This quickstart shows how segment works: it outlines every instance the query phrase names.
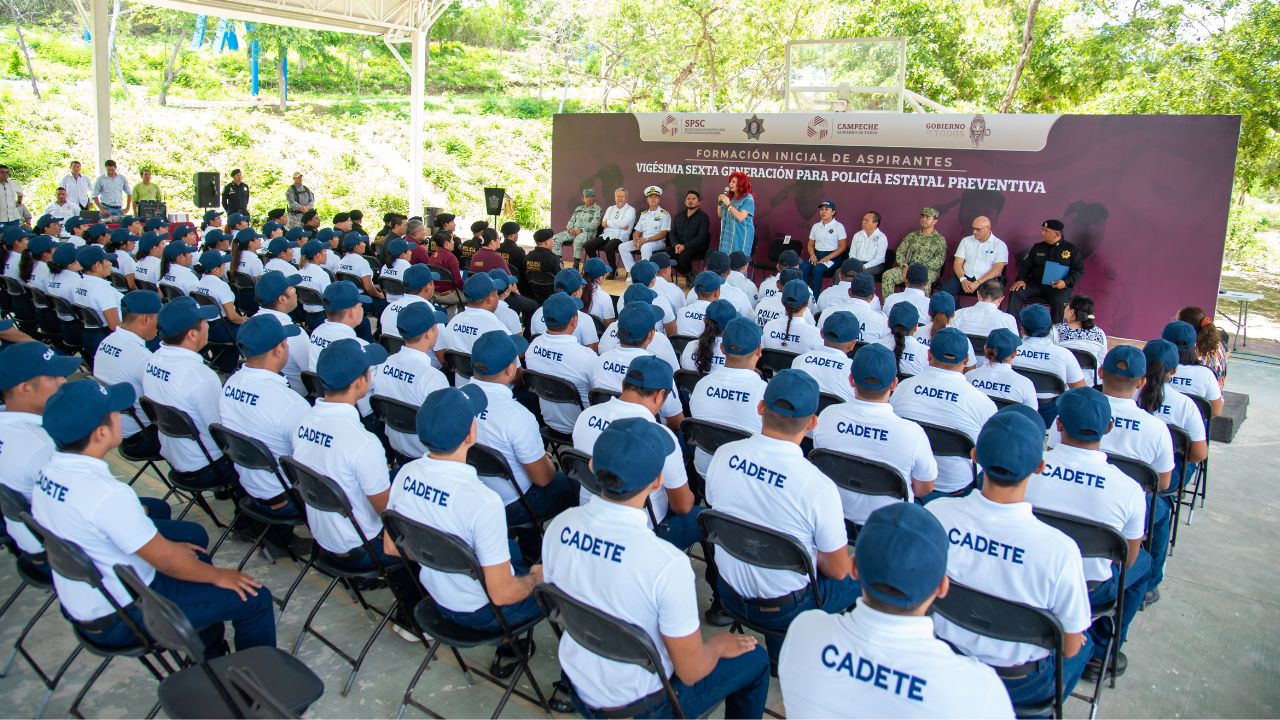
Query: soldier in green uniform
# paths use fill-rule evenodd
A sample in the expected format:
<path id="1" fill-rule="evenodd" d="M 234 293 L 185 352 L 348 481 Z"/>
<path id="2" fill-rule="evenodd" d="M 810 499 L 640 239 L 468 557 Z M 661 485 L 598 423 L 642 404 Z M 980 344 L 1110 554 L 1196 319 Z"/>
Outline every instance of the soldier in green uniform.
<path id="1" fill-rule="evenodd" d="M 882 291 L 886 294 L 891 293 L 896 286 L 903 281 L 908 267 L 914 263 L 924 264 L 928 269 L 928 282 L 930 286 L 936 281 L 944 265 L 947 253 L 947 247 L 945 237 L 935 229 L 938 222 L 939 213 L 935 208 L 927 207 L 920 212 L 920 230 L 909 233 L 901 242 L 895 252 L 895 262 L 896 266 L 885 271 L 881 279 Z"/>
<path id="2" fill-rule="evenodd" d="M 572 243 L 575 268 L 583 261 L 585 253 L 584 248 L 585 244 L 596 237 L 602 218 L 602 210 L 596 202 L 595 190 L 591 188 L 583 189 L 582 198 L 583 202 L 573 212 L 565 230 L 555 235 L 554 240 L 556 245 L 561 246 Z"/>

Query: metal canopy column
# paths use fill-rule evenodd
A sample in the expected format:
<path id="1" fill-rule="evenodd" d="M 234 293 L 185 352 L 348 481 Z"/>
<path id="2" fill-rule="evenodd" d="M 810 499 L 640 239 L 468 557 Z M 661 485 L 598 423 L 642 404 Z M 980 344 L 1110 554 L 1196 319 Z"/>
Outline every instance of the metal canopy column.
<path id="1" fill-rule="evenodd" d="M 409 195 L 408 216 L 422 216 L 423 156 L 423 130 L 425 115 L 425 83 L 426 61 L 428 50 L 428 38 L 426 32 L 415 30 L 411 37 L 411 70 L 410 131 L 409 135 L 410 147 L 407 187 Z"/>
<path id="2" fill-rule="evenodd" d="M 94 112 L 96 128 L 96 139 L 97 161 L 95 169 L 88 174 L 94 176 L 100 173 L 103 163 L 111 157 L 112 149 L 111 122 L 111 89 L 109 45 L 109 0 L 90 0 L 92 55 L 92 84 L 94 96 Z"/>

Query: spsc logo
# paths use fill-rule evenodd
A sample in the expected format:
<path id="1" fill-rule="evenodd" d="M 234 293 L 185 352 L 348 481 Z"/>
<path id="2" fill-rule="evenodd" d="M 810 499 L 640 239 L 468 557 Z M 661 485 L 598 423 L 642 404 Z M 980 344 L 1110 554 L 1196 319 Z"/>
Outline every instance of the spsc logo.
<path id="1" fill-rule="evenodd" d="M 991 135 L 991 130 L 987 125 L 985 119 L 982 114 L 976 114 L 969 125 L 969 138 L 975 147 L 979 147 L 985 139 Z"/>
<path id="2" fill-rule="evenodd" d="M 675 136 L 679 131 L 679 124 L 677 118 L 673 115 L 668 114 L 661 123 L 660 132 L 664 135 L 668 135 Z"/>
<path id="3" fill-rule="evenodd" d="M 759 140 L 761 136 L 765 131 L 764 120 L 759 118 L 757 114 L 753 114 L 750 118 L 746 120 L 743 131 L 748 139 L 755 140 Z"/>
<path id="4" fill-rule="evenodd" d="M 830 124 L 826 118 L 820 115 L 815 115 L 808 123 L 806 127 L 806 136 L 812 140 L 821 140 L 827 137 L 830 133 Z"/>

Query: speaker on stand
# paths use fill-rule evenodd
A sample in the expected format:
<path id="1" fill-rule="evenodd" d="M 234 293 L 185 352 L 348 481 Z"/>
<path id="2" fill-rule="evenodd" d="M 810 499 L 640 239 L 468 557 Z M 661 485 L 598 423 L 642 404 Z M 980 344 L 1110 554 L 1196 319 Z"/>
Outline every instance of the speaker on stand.
<path id="1" fill-rule="evenodd" d="M 194 178 L 194 203 L 197 207 L 206 209 L 219 208 L 221 203 L 220 194 L 220 174 L 216 172 L 196 172 Z"/>

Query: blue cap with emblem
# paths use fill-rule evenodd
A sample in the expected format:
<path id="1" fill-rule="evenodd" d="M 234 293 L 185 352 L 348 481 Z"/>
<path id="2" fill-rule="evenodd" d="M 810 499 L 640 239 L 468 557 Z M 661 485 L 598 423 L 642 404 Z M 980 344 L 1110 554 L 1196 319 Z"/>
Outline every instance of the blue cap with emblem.
<path id="1" fill-rule="evenodd" d="M 739 317 L 739 314 L 736 308 L 730 301 L 721 299 L 713 302 L 709 304 L 705 312 L 705 317 L 715 325 L 715 327 L 723 331 L 734 318 Z"/>
<path id="2" fill-rule="evenodd" d="M 371 297 L 361 292 L 354 283 L 347 281 L 337 281 L 326 287 L 323 293 L 323 307 L 326 312 L 335 312 L 348 309 L 358 304 L 366 304 L 372 301 Z"/>
<path id="3" fill-rule="evenodd" d="M 1111 404 L 1104 394 L 1093 388 L 1082 387 L 1069 390 L 1057 398 L 1058 417 L 1067 436 L 1083 442 L 1099 442 L 1108 431 L 1112 420 Z"/>
<path id="4" fill-rule="evenodd" d="M 566 327 L 576 316 L 578 311 L 582 306 L 582 301 L 562 291 L 550 296 L 542 305 L 543 318 L 548 328 L 557 330 Z"/>
<path id="5" fill-rule="evenodd" d="M 209 321 L 219 318 L 221 313 L 219 307 L 198 305 L 194 299 L 189 296 L 181 296 L 169 301 L 159 312 L 157 322 L 161 336 L 167 338 L 186 333 L 199 324 L 201 320 Z"/>
<path id="6" fill-rule="evenodd" d="M 991 331 L 985 342 L 985 348 L 992 351 L 996 361 L 1002 362 L 1014 355 L 1018 347 L 1022 346 L 1022 339 L 1006 328 L 998 328 Z"/>
<path id="7" fill-rule="evenodd" d="M 268 243 L 267 254 L 273 257 L 278 256 L 296 247 L 296 243 L 290 241 L 286 238 L 282 237 L 275 237 Z"/>
<path id="8" fill-rule="evenodd" d="M 914 333 L 919 323 L 919 310 L 912 302 L 906 301 L 895 303 L 889 312 L 888 319 L 891 328 L 903 328 L 907 330 L 907 334 Z"/>
<path id="9" fill-rule="evenodd" d="M 617 322 L 619 339 L 625 343 L 636 343 L 644 341 L 655 328 L 656 323 L 660 321 L 663 311 L 647 302 L 631 301 L 626 303 L 618 314 Z"/>
<path id="10" fill-rule="evenodd" d="M 642 284 L 632 284 L 624 291 L 621 302 L 625 305 L 633 302 L 652 303 L 657 296 L 656 291 Z"/>
<path id="11" fill-rule="evenodd" d="M 753 354 L 760 347 L 763 334 L 762 328 L 752 320 L 741 316 L 735 316 L 724 326 L 721 338 L 723 352 L 727 355 L 741 356 Z"/>
<path id="12" fill-rule="evenodd" d="M 1164 367 L 1164 374 L 1175 370 L 1179 364 L 1179 355 L 1177 347 L 1166 339 L 1151 340 L 1143 347 L 1143 353 L 1149 366 L 1154 363 L 1158 362 Z"/>
<path id="13" fill-rule="evenodd" d="M 956 328 L 948 327 L 942 329 L 932 338 L 929 351 L 931 356 L 946 364 L 959 364 L 965 362 L 972 347 L 967 336 Z"/>
<path id="14" fill-rule="evenodd" d="M 91 378 L 65 383 L 46 402 L 42 418 L 42 426 L 51 439 L 60 446 L 75 443 L 87 437 L 107 419 L 111 413 L 120 412 L 133 406 L 136 401 L 136 394 L 132 386 L 126 382 L 110 385 L 103 385 Z"/>
<path id="15" fill-rule="evenodd" d="M 564 268 L 557 273 L 554 278 L 554 289 L 563 292 L 571 294 L 580 289 L 585 283 L 581 274 L 575 268 Z"/>
<path id="16" fill-rule="evenodd" d="M 840 344 L 853 342 L 861 338 L 861 323 L 853 313 L 841 310 L 832 313 L 824 320 L 821 336 L 828 341 Z"/>
<path id="17" fill-rule="evenodd" d="M 127 227 L 121 227 L 110 232 L 110 242 L 117 245 L 124 245 L 137 240 L 137 237 L 130 232 Z"/>
<path id="18" fill-rule="evenodd" d="M 487 273 L 494 281 L 495 289 L 500 293 L 505 291 L 516 284 L 518 278 L 501 268 L 494 268 Z"/>
<path id="19" fill-rule="evenodd" d="M 954 315 L 956 311 L 955 297 L 946 291 L 937 291 L 930 298 L 928 310 L 930 316 L 941 314 L 950 317 Z"/>
<path id="20" fill-rule="evenodd" d="M 301 284 L 303 277 L 299 274 L 286 275 L 282 272 L 273 270 L 265 273 L 260 277 L 255 287 L 255 297 L 260 302 L 273 302 L 286 293 L 289 287 L 295 287 Z"/>
<path id="21" fill-rule="evenodd" d="M 66 377 L 75 373 L 81 365 L 76 357 L 60 355 L 42 343 L 34 341 L 28 341 L 11 345 L 0 351 L 0 390 L 6 390 L 38 376 Z"/>
<path id="22" fill-rule="evenodd" d="M 429 450 L 437 452 L 450 452 L 459 447 L 467 437 L 476 418 L 487 410 L 487 397 L 479 386 L 470 384 L 460 388 L 447 387 L 432 392 L 425 399 L 416 414 L 415 422 L 418 437 Z"/>
<path id="23" fill-rule="evenodd" d="M 109 234 L 110 230 L 104 223 L 96 223 L 88 227 L 85 232 L 85 236 L 90 239 L 96 239 Z"/>
<path id="24" fill-rule="evenodd" d="M 650 261 L 643 260 L 634 264 L 630 272 L 630 278 L 633 283 L 647 286 L 654 281 L 659 267 Z"/>
<path id="25" fill-rule="evenodd" d="M 196 228 L 191 225 L 182 225 L 174 229 L 171 235 L 171 240 L 176 241 L 180 241 L 188 235 L 196 233 Z"/>
<path id="26" fill-rule="evenodd" d="M 1049 310 L 1045 305 L 1028 305 L 1020 311 L 1019 316 L 1022 326 L 1028 337 L 1043 337 L 1047 336 L 1052 326 L 1052 322 Z"/>
<path id="27" fill-rule="evenodd" d="M 777 372 L 767 385 L 763 400 L 765 407 L 772 412 L 788 417 L 800 418 L 814 415 L 818 411 L 820 390 L 813 377 L 802 371 L 789 368 Z"/>
<path id="28" fill-rule="evenodd" d="M 1161 334 L 1162 339 L 1166 340 L 1174 344 L 1180 350 L 1189 350 L 1195 346 L 1197 334 L 1195 328 L 1190 324 L 1184 321 L 1178 320 L 1170 323 L 1165 326 Z"/>
<path id="29" fill-rule="evenodd" d="M 411 250 L 409 244 L 402 238 L 396 238 L 387 243 L 385 252 L 389 258 L 398 258 L 405 253 Z"/>
<path id="30" fill-rule="evenodd" d="M 648 261 L 651 262 L 660 270 L 672 267 L 676 265 L 676 262 L 664 251 L 655 252 Z"/>
<path id="31" fill-rule="evenodd" d="M 1044 432 L 1030 420 L 1018 414 L 1010 413 L 997 413 L 987 420 L 979 434 L 976 444 L 976 456 L 986 478 L 1007 485 L 1017 485 L 1039 468 L 1042 461 L 1044 449 Z"/>
<path id="32" fill-rule="evenodd" d="M 41 234 L 33 237 L 29 240 L 28 250 L 34 259 L 35 258 L 53 249 L 55 245 L 54 239 L 48 235 Z"/>
<path id="33" fill-rule="evenodd" d="M 412 266 L 403 272 L 402 279 L 403 283 L 408 291 L 415 292 L 420 290 L 428 284 L 440 279 L 441 276 L 424 263 Z"/>
<path id="34" fill-rule="evenodd" d="M 29 238 L 33 235 L 20 226 L 11 226 L 4 229 L 2 239 L 4 245 L 11 248 L 19 241 L 23 239 Z"/>
<path id="35" fill-rule="evenodd" d="M 153 231 L 163 229 L 168 227 L 168 222 L 165 218 L 159 217 L 153 217 L 146 220 L 144 224 L 144 231 Z"/>
<path id="36" fill-rule="evenodd" d="M 859 348 L 854 355 L 850 374 L 858 388 L 875 392 L 891 389 L 898 372 L 897 362 L 893 352 L 881 344 L 873 343 Z"/>
<path id="37" fill-rule="evenodd" d="M 257 356 L 268 352 L 283 343 L 287 338 L 297 336 L 301 333 L 301 329 L 293 323 L 282 325 L 276 316 L 268 314 L 259 314 L 250 318 L 241 325 L 236 337 L 237 347 L 246 358 Z"/>
<path id="38" fill-rule="evenodd" d="M 874 295 L 875 289 L 874 279 L 871 275 L 864 273 L 860 273 L 850 278 L 850 282 L 849 293 L 851 297 L 858 298 L 867 298 Z"/>
<path id="39" fill-rule="evenodd" d="M 329 249 L 328 245 L 317 240 L 310 240 L 301 249 L 303 256 L 309 260 L 321 253 Z"/>
<path id="40" fill-rule="evenodd" d="M 341 246 L 345 251 L 349 252 L 353 250 L 362 243 L 367 243 L 368 237 L 356 231 L 352 231 L 345 234 L 342 238 Z"/>
<path id="41" fill-rule="evenodd" d="M 778 286 L 784 287 L 789 283 L 796 280 L 803 280 L 803 273 L 797 268 L 786 268 L 778 276 Z"/>
<path id="42" fill-rule="evenodd" d="M 207 273 L 229 261 L 230 256 L 218 250 L 211 249 L 202 253 L 197 260 L 197 264 L 203 271 Z"/>
<path id="43" fill-rule="evenodd" d="M 862 272 L 865 268 L 865 263 L 858 259 L 854 258 L 849 258 L 844 261 L 840 268 L 840 272 L 845 278 L 850 278 Z"/>
<path id="44" fill-rule="evenodd" d="M 76 254 L 77 250 L 76 246 L 68 242 L 61 243 L 55 248 L 51 259 L 54 264 L 64 268 L 69 266 L 76 261 Z"/>
<path id="45" fill-rule="evenodd" d="M 922 284 L 928 281 L 928 267 L 921 263 L 912 263 L 907 270 L 905 279 L 908 284 Z"/>
<path id="46" fill-rule="evenodd" d="M 631 361 L 623 380 L 624 385 L 631 385 L 642 389 L 653 390 L 672 389 L 674 373 L 671 365 L 657 356 L 645 354 L 635 358 Z"/>
<path id="47" fill-rule="evenodd" d="M 583 273 L 586 277 L 597 279 L 611 272 L 611 268 L 601 259 L 597 257 L 591 257 L 583 264 Z"/>
<path id="48" fill-rule="evenodd" d="M 216 210 L 208 210 L 203 216 L 203 221 L 207 223 L 218 217 L 222 216 L 224 214 L 220 211 Z"/>
<path id="49" fill-rule="evenodd" d="M 99 262 L 115 260 L 116 256 L 114 252 L 109 253 L 105 251 L 103 247 L 99 245 L 86 245 L 78 250 L 76 254 L 76 260 L 80 265 L 83 270 L 88 270 Z"/>
<path id="50" fill-rule="evenodd" d="M 385 362 L 388 356 L 384 348 L 377 344 L 361 345 L 359 340 L 352 338 L 346 338 L 331 343 L 322 350 L 317 360 L 316 371 L 326 389 L 331 391 L 345 389 L 367 372 L 369 368 Z"/>
<path id="51" fill-rule="evenodd" d="M 782 289 L 781 296 L 781 302 L 785 308 L 793 310 L 802 307 L 807 307 L 811 297 L 811 292 L 808 286 L 800 279 L 788 281 Z"/>
<path id="52" fill-rule="evenodd" d="M 476 340 L 471 351 L 471 362 L 476 376 L 496 376 L 516 362 L 517 358 L 527 350 L 529 344 L 522 336 L 509 334 L 501 329 L 484 333 Z"/>
<path id="53" fill-rule="evenodd" d="M 124 294 L 121 300 L 121 310 L 123 314 L 136 315 L 149 315 L 158 314 L 162 308 L 163 304 L 160 296 L 157 292 L 145 290 L 135 290 Z"/>
<path id="54" fill-rule="evenodd" d="M 949 545 L 945 529 L 935 516 L 923 507 L 914 503 L 899 502 L 884 506 L 871 513 L 859 534 L 859 542 L 855 547 L 855 559 L 858 570 L 858 578 L 865 593 L 880 602 L 904 609 L 917 608 L 938 590 L 946 573 Z"/>
<path id="55" fill-rule="evenodd" d="M 79 216 L 74 216 L 67 219 L 63 222 L 63 229 L 69 232 L 80 226 L 88 223 L 87 220 Z"/>
<path id="56" fill-rule="evenodd" d="M 227 224 L 232 227 L 237 225 L 242 222 L 248 222 L 250 218 L 245 214 L 237 212 L 233 212 L 228 217 Z"/>
<path id="57" fill-rule="evenodd" d="M 463 293 L 469 303 L 476 303 L 484 300 L 490 295 L 499 291 L 493 278 L 486 273 L 475 273 L 468 277 L 464 283 L 463 288 Z"/>
<path id="58" fill-rule="evenodd" d="M 204 235 L 203 243 L 206 248 L 214 248 L 221 243 L 230 241 L 230 236 L 218 229 L 213 229 Z"/>
<path id="59" fill-rule="evenodd" d="M 674 451 L 676 446 L 669 433 L 656 423 L 646 418 L 623 418 L 613 421 L 597 438 L 592 449 L 591 468 L 602 490 L 611 495 L 626 499 L 647 488 L 661 475 L 667 457 Z"/>
<path id="60" fill-rule="evenodd" d="M 717 291 L 723 284 L 723 279 L 717 274 L 707 271 L 702 271 L 696 277 L 694 283 L 694 288 L 697 294 L 707 294 Z"/>
<path id="61" fill-rule="evenodd" d="M 436 325 L 442 325 L 448 323 L 448 315 L 443 311 L 437 310 L 430 302 L 416 302 L 403 307 L 396 317 L 396 326 L 402 338 L 411 340 L 422 335 Z"/>
<path id="62" fill-rule="evenodd" d="M 1142 351 L 1133 346 L 1125 345 L 1119 345 L 1109 350 L 1104 359 L 1102 368 L 1103 373 L 1131 379 L 1140 378 L 1146 374 L 1146 358 Z"/>
<path id="63" fill-rule="evenodd" d="M 722 275 L 730 270 L 729 256 L 725 253 L 717 250 L 707 253 L 705 260 L 705 266 L 706 270 Z"/>
<path id="64" fill-rule="evenodd" d="M 262 226 L 261 231 L 264 236 L 270 236 L 275 232 L 283 229 L 286 227 L 272 220 L 267 220 Z"/>
<path id="65" fill-rule="evenodd" d="M 309 236 L 306 229 L 299 226 L 291 229 L 287 231 L 284 237 L 293 242 L 297 242 L 305 239 Z M 315 239 L 318 240 L 328 246 L 330 240 L 335 234 L 331 229 L 325 228 L 318 232 Z"/>
<path id="66" fill-rule="evenodd" d="M 143 234 L 140 239 L 138 245 L 138 252 L 140 256 L 147 256 L 155 247 L 163 242 L 163 238 L 152 231 L 148 231 Z"/>

